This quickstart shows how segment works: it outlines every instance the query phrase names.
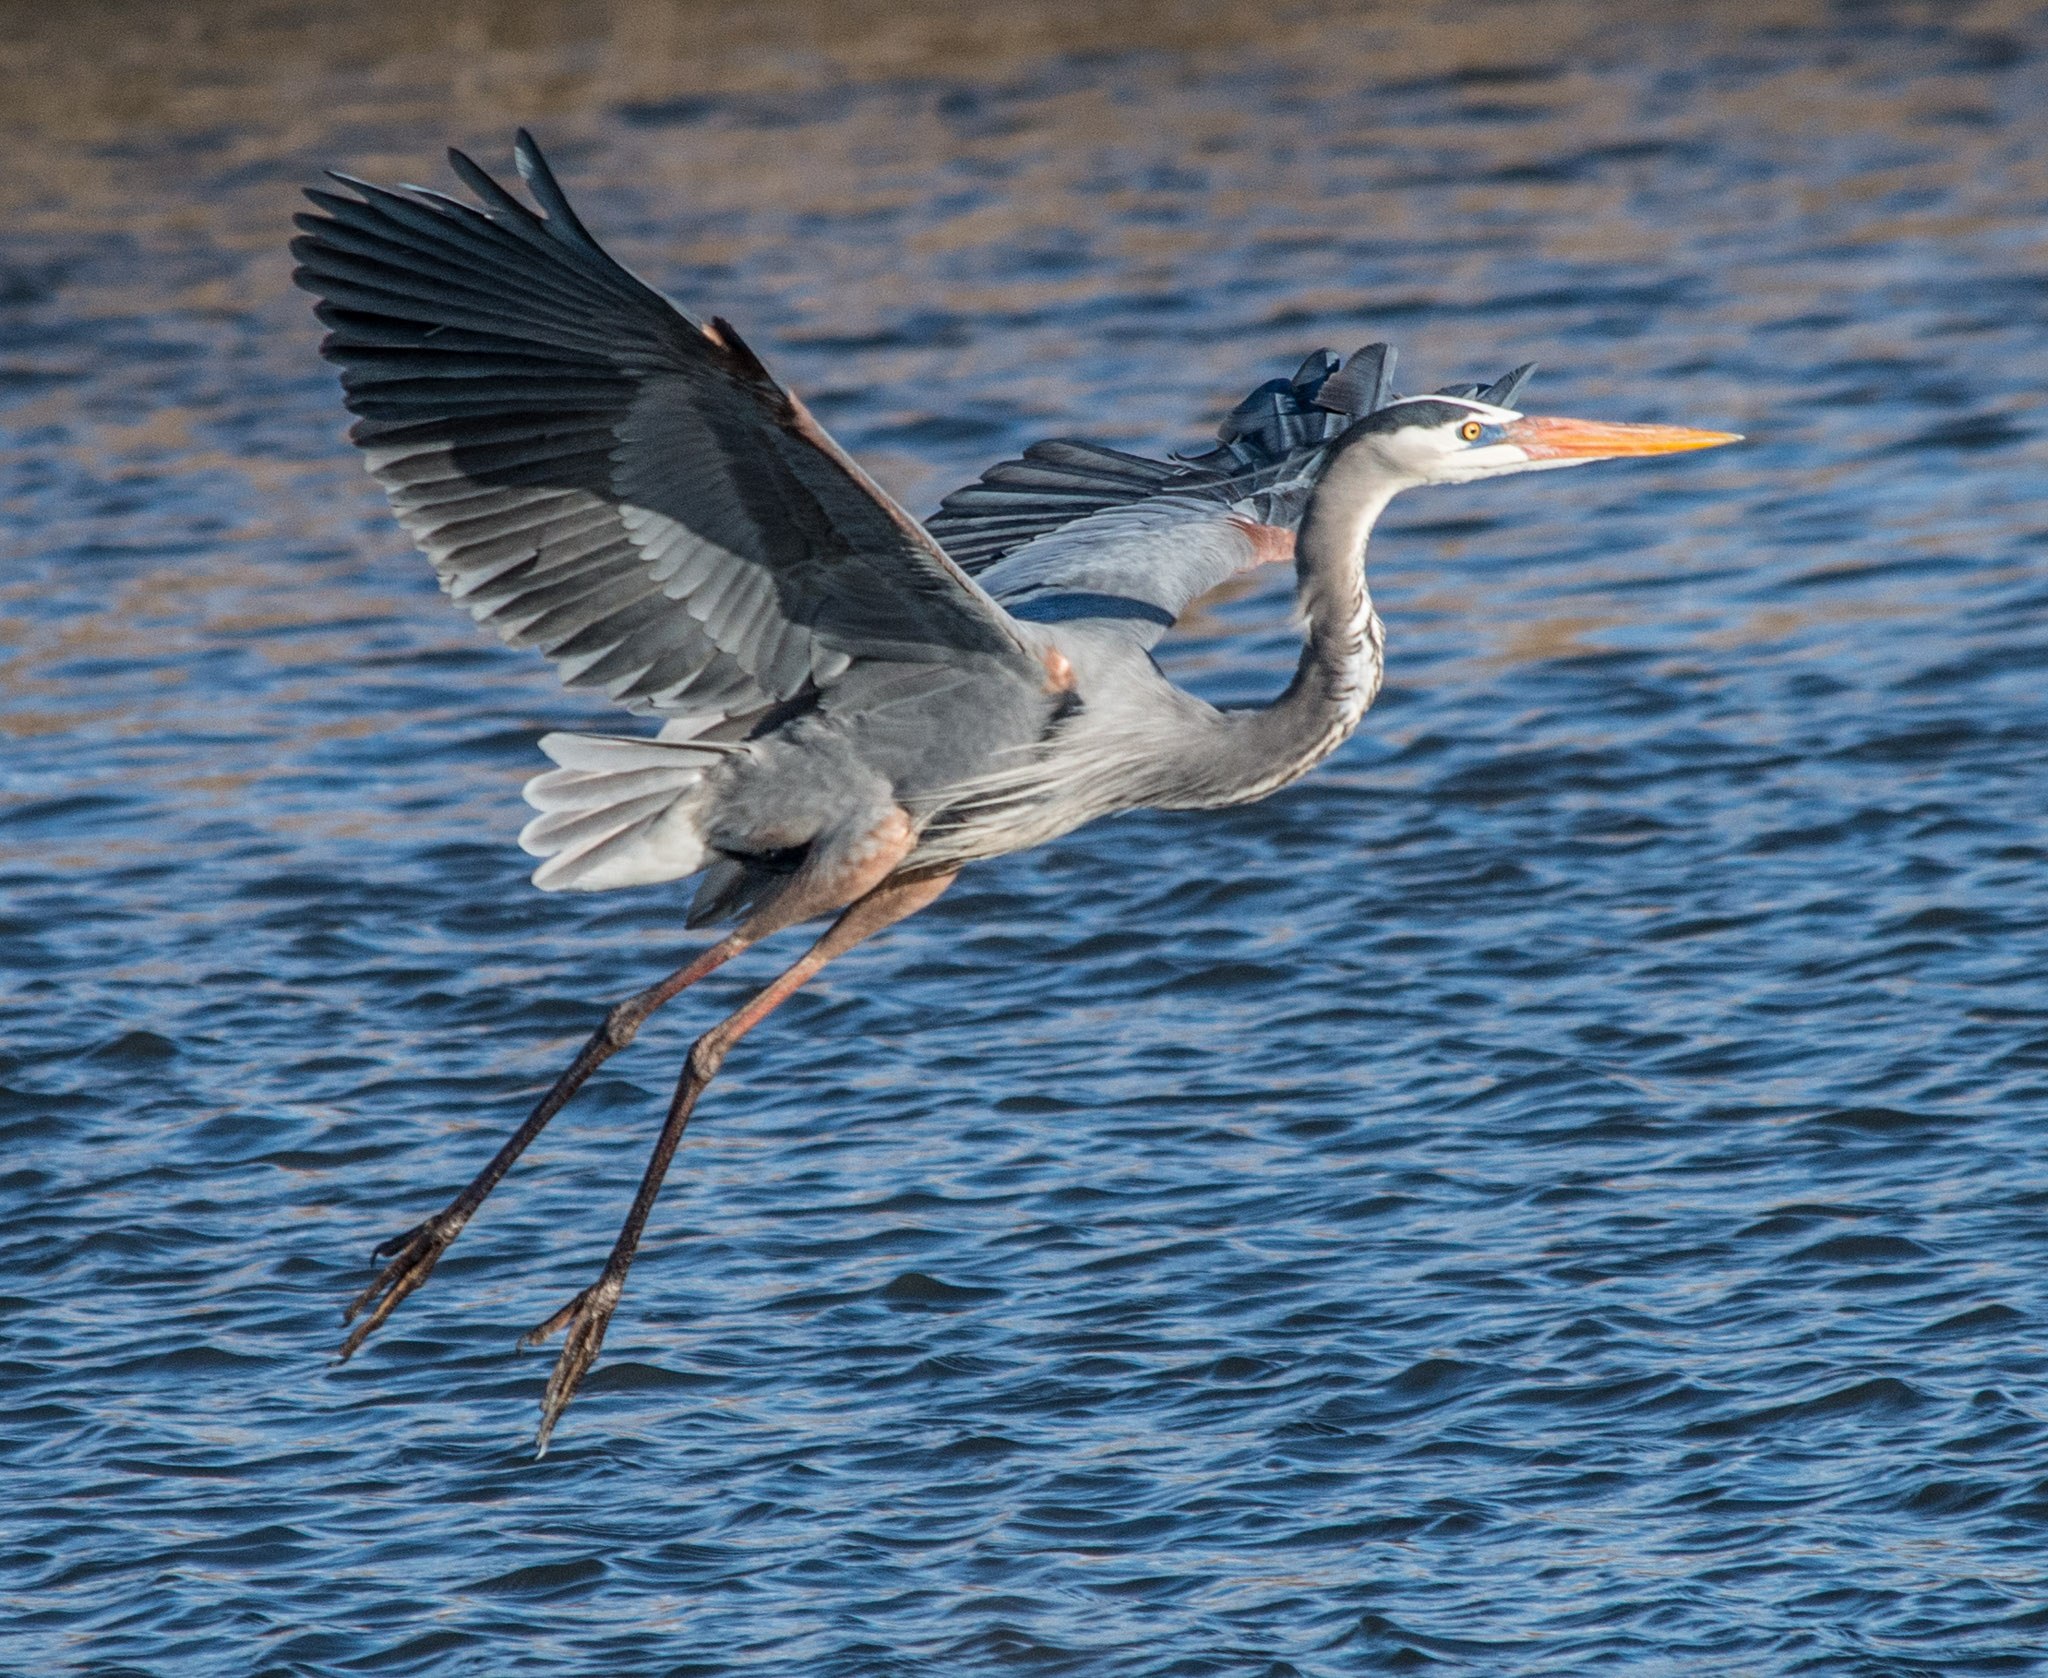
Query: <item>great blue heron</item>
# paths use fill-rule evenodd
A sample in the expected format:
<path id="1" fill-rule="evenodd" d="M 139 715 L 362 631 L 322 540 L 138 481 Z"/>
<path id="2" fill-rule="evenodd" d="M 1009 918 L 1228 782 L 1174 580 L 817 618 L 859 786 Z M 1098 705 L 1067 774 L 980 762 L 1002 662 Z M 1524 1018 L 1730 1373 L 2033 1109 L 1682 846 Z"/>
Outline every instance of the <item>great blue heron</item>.
<path id="1" fill-rule="evenodd" d="M 615 1006 L 525 1122 L 449 1206 L 376 1250 L 388 1263 L 348 1309 L 344 1359 L 414 1291 L 509 1167 L 585 1080 L 675 995 L 768 935 L 829 913 L 837 917 L 806 955 L 694 1042 L 624 1226 L 598 1279 L 521 1342 L 568 1334 L 542 1400 L 541 1451 L 596 1353 L 691 1110 L 735 1043 L 830 960 L 937 898 L 964 864 L 1038 844 L 1117 810 L 1218 808 L 1263 797 L 1308 772 L 1353 732 L 1380 687 L 1383 635 L 1363 575 L 1367 536 L 1393 495 L 1413 487 L 1730 443 L 1722 432 L 1525 416 L 1509 405 L 1525 369 L 1492 387 L 1388 400 L 1383 346 L 1253 395 L 1212 455 L 1173 465 L 1076 444 L 1044 445 L 953 497 L 938 521 L 975 577 L 850 459 L 721 318 L 699 324 L 613 262 L 578 221 L 531 138 L 521 132 L 514 153 L 537 214 L 459 152 L 450 161 L 482 205 L 337 177 L 354 195 L 317 190 L 295 246 L 298 283 L 315 293 L 367 463 L 456 602 L 511 643 L 545 651 L 566 681 L 663 720 L 653 738 L 551 733 L 540 744 L 556 765 L 525 788 L 539 814 L 520 835 L 543 889 L 601 890 L 702 876 L 690 920 L 736 919 L 736 927 L 662 982 Z M 1291 548 L 1306 644 L 1287 689 L 1266 706 L 1220 710 L 1169 684 L 1147 649 L 1192 599 L 1238 569 Z"/>

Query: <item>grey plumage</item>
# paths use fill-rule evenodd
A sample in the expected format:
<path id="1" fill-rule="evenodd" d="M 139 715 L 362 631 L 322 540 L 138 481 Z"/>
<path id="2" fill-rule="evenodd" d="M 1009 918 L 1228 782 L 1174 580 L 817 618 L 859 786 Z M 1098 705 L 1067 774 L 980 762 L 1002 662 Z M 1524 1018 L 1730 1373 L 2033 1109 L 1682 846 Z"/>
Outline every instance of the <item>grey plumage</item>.
<path id="1" fill-rule="evenodd" d="M 926 526 L 964 566 L 977 574 L 1034 539 L 1096 514 L 1166 494 L 1292 529 L 1322 446 L 1373 404 L 1348 409 L 1323 403 L 1322 394 L 1341 362 L 1324 348 L 1309 355 L 1291 379 L 1270 379 L 1241 400 L 1219 423 L 1216 446 L 1164 463 L 1078 439 L 1056 439 L 1030 444 L 1021 459 L 998 462 L 976 482 L 947 494 Z M 1384 344 L 1360 350 L 1353 361 L 1392 359 Z"/>
<path id="2" fill-rule="evenodd" d="M 457 168 L 487 207 L 348 181 L 359 196 L 311 192 L 325 216 L 300 216 L 298 283 L 314 291 L 357 423 L 352 435 L 456 600 L 513 644 L 540 646 L 572 686 L 597 686 L 629 708 L 669 715 L 762 709 L 837 677 L 854 658 L 931 659 L 958 653 L 1023 657 L 1006 621 L 923 532 L 845 459 L 725 323 L 702 328 L 610 260 L 571 216 L 537 149 L 521 144 L 520 170 L 552 215 L 538 218 L 457 153 Z"/>
<path id="3" fill-rule="evenodd" d="M 694 1044 L 640 1190 L 600 1280 L 527 1338 L 568 1333 L 543 1402 L 542 1446 L 597 1351 L 684 1124 L 730 1048 L 825 962 L 935 898 L 964 863 L 1033 845 L 1119 809 L 1217 807 L 1263 796 L 1306 772 L 1350 735 L 1379 690 L 1384 642 L 1362 563 L 1373 521 L 1399 490 L 1620 454 L 1704 446 L 1718 435 L 1528 419 L 1507 407 L 1527 367 L 1472 396 L 1392 397 L 1390 349 L 1372 345 L 1342 365 L 1326 350 L 1236 405 L 1206 453 L 1166 463 L 1071 440 L 1037 444 L 948 498 L 928 530 L 888 499 L 722 319 L 700 325 L 611 260 L 576 218 L 536 147 L 522 132 L 514 154 L 538 214 L 458 153 L 453 166 L 480 203 L 340 178 L 350 193 L 316 190 L 295 244 L 298 283 L 315 293 L 366 462 L 457 603 L 511 644 L 539 648 L 567 681 L 662 720 L 655 738 L 551 734 L 540 743 L 554 765 L 527 785 L 537 885 L 592 890 L 702 876 L 690 920 L 736 917 L 738 925 L 670 978 L 617 1006 L 512 1139 L 446 1209 L 377 1250 L 389 1263 L 350 1308 L 345 1358 L 417 1287 L 521 1151 L 655 1008 L 764 937 L 823 914 L 839 917 L 805 958 Z M 1291 556 L 1306 636 L 1292 681 L 1268 706 L 1220 710 L 1168 683 L 1147 649 L 1199 594 L 1246 566 Z"/>
<path id="4" fill-rule="evenodd" d="M 1215 447 L 1162 462 L 1074 438 L 1038 442 L 945 498 L 926 526 L 1012 615 L 1040 622 L 1094 622 L 1149 647 L 1202 595 L 1250 566 L 1285 558 L 1330 444 L 1353 423 L 1401 399 L 1392 387 L 1395 350 L 1374 342 L 1344 361 L 1327 348 L 1310 353 L 1290 379 L 1270 379 L 1237 404 L 1220 423 Z M 1489 384 L 1456 385 L 1438 393 L 1507 407 L 1536 369 L 1530 362 Z"/>
<path id="5" fill-rule="evenodd" d="M 974 574 L 1024 543 L 1082 517 L 1148 497 L 1177 480 L 1184 482 L 1196 476 L 1183 466 L 1158 462 L 1097 444 L 1066 438 L 1030 444 L 1021 459 L 1001 462 L 987 470 L 977 482 L 951 492 L 925 525 L 964 569 Z"/>
<path id="6" fill-rule="evenodd" d="M 851 463 L 724 322 L 698 325 L 609 259 L 574 218 L 537 149 L 522 135 L 519 170 L 550 215 L 537 217 L 459 153 L 455 166 L 485 207 L 344 179 L 355 195 L 311 192 L 323 214 L 300 216 L 297 282 L 316 293 L 368 465 L 457 603 L 511 644 L 542 649 L 571 686 L 598 688 L 629 709 L 670 718 L 672 737 L 727 743 L 793 706 L 812 711 L 859 666 L 932 667 L 947 686 L 970 664 L 1025 708 L 1044 671 L 1011 619 Z M 597 806 L 573 823 L 548 803 L 523 838 L 548 861 L 539 884 L 596 888 L 687 874 L 711 859 L 699 830 L 650 847 L 661 809 L 622 802 L 609 822 Z M 556 774 L 534 784 L 558 802 L 569 784 Z M 790 842 L 808 844 L 821 829 L 812 822 Z M 678 789 L 696 789 L 706 761 Z"/>

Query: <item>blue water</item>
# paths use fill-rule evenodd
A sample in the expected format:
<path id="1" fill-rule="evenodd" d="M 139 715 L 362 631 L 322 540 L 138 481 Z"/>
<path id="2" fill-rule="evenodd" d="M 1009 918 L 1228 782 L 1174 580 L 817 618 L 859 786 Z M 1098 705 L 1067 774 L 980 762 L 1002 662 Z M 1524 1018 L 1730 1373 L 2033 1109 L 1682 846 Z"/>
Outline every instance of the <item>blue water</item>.
<path id="1" fill-rule="evenodd" d="M 1374 10 L 890 11 L 787 5 L 728 20 L 622 3 L 612 31 L 547 8 L 228 10 L 106 42 L 106 14 L 16 15 L 0 66 L 12 137 L 0 195 L 0 1424 L 0 1671 L 114 1676 L 555 1673 L 770 1678 L 1809 1674 L 1944 1678 L 2048 1667 L 2048 926 L 2042 917 L 2048 648 L 2048 22 L 2021 6 L 1467 4 Z M 1238 393 L 1319 345 L 1396 339 L 1418 385 L 1543 362 L 1533 409 L 1744 430 L 1744 448 L 1411 497 L 1374 548 L 1391 681 L 1357 739 L 1307 783 L 1241 812 L 1126 818 L 971 873 L 935 908 L 834 968 L 740 1050 L 699 1114 L 596 1372 L 540 1464 L 529 1445 L 550 1357 L 511 1346 L 596 1274 L 689 1038 L 794 952 L 761 951 L 658 1018 L 553 1127 L 416 1297 L 351 1365 L 329 1362 L 369 1252 L 466 1180 L 601 1014 L 694 949 L 675 890 L 543 898 L 513 844 L 538 732 L 604 718 L 448 610 L 341 441 L 338 397 L 281 251 L 295 186 L 327 165 L 437 182 L 446 139 L 500 161 L 515 121 L 534 123 L 596 228 L 679 297 L 733 316 L 847 443 L 917 506 L 1034 436 L 1073 431 L 1152 450 L 1194 442 Z M 1279 579 L 1213 605 L 1167 657 L 1212 697 L 1270 694 L 1295 656 Z"/>

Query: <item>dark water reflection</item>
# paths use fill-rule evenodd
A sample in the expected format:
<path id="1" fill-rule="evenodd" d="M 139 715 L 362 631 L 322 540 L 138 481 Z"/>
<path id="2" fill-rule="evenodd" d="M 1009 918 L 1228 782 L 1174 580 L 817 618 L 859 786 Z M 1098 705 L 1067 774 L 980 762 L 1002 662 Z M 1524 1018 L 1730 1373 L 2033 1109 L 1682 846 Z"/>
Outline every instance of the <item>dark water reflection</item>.
<path id="1" fill-rule="evenodd" d="M 1960 1674 L 2032 1671 L 2048 1641 L 2043 1322 L 2048 937 L 2040 913 L 2048 584 L 2039 393 L 2048 386 L 2048 29 L 2033 6 L 1462 4 L 1368 8 L 811 6 L 8 8 L 0 38 L 0 930 L 10 995 L 1 1098 L 5 1668 L 105 1673 L 1108 1674 Z M 1003 450 L 1060 430 L 1159 449 L 1310 347 L 1391 335 L 1430 382 L 1543 360 L 1542 408 L 1744 429 L 1742 451 L 1415 497 L 1376 554 L 1393 683 L 1357 741 L 1309 784 L 1241 813 L 1129 819 L 975 873 L 934 911 L 832 973 L 741 1055 L 692 1140 L 599 1371 L 545 1465 L 525 1455 L 545 1363 L 508 1350 L 600 1261 L 697 1009 L 661 1023 L 569 1114 L 373 1350 L 338 1373 L 324 1363 L 367 1249 L 462 1179 L 597 1015 L 686 949 L 671 895 L 539 898 L 512 843 L 539 729 L 598 716 L 446 610 L 338 440 L 338 402 L 281 251 L 294 188 L 324 165 L 433 179 L 447 138 L 499 159 L 517 119 L 550 138 L 592 221 L 665 286 L 734 315 L 858 452 L 920 506 Z M 1293 658 L 1282 595 L 1223 602 L 1171 659 L 1212 695 L 1270 692 Z"/>

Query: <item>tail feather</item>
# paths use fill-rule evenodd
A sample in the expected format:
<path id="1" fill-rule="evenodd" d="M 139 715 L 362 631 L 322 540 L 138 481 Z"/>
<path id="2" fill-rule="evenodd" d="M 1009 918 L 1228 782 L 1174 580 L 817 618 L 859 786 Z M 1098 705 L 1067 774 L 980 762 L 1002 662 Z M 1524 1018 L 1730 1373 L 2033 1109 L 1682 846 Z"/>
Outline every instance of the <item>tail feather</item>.
<path id="1" fill-rule="evenodd" d="M 673 787 L 650 794 L 622 799 L 594 808 L 559 810 L 545 813 L 528 823 L 521 836 L 522 846 L 532 854 L 552 857 L 573 853 L 580 858 L 587 845 L 610 839 L 645 823 L 650 818 L 666 811 L 675 800 L 676 791 Z"/>
<path id="2" fill-rule="evenodd" d="M 559 813 L 576 814 L 613 807 L 651 795 L 670 797 L 681 783 L 674 767 L 664 767 L 613 773 L 589 773 L 571 770 L 553 771 L 534 777 L 524 793 L 531 806 L 549 816 Z M 702 772 L 692 768 L 692 777 Z"/>
<path id="3" fill-rule="evenodd" d="M 533 875 L 535 885 L 550 890 L 599 890 L 678 879 L 699 871 L 712 856 L 699 827 L 706 773 L 732 749 L 728 746 L 555 733 L 541 740 L 542 751 L 560 767 L 534 777 L 525 787 L 526 800 L 540 813 L 520 834 L 522 849 L 546 859 Z"/>

